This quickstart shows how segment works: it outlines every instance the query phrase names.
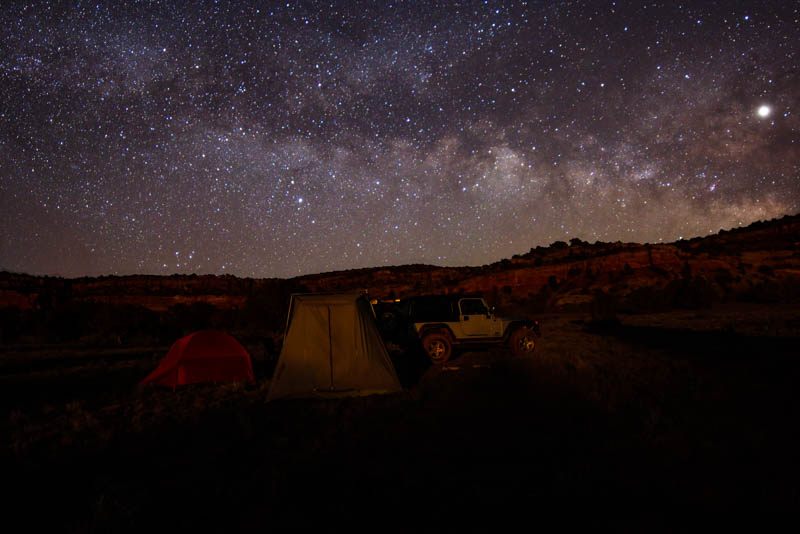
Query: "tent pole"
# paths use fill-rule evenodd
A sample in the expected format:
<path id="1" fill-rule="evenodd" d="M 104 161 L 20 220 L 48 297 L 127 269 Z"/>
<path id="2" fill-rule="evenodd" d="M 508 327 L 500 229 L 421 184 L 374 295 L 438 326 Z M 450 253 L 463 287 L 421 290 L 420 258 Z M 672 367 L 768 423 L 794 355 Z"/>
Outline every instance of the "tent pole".
<path id="1" fill-rule="evenodd" d="M 328 322 L 329 344 L 329 352 L 330 374 L 330 390 L 333 391 L 334 389 L 334 372 L 333 367 L 332 344 L 331 322 L 330 311 L 330 306 L 327 306 Z"/>

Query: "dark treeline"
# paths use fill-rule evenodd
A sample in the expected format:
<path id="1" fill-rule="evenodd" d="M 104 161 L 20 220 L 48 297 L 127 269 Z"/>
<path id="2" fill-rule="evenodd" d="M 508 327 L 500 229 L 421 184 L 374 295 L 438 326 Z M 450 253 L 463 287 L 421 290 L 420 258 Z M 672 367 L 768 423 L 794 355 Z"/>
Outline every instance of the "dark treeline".
<path id="1" fill-rule="evenodd" d="M 204 301 L 176 304 L 161 312 L 137 305 L 118 305 L 90 300 L 80 300 L 44 292 L 38 296 L 34 308 L 24 310 L 14 306 L 0 308 L 0 342 L 6 345 L 55 344 L 75 344 L 97 346 L 141 346 L 170 344 L 177 338 L 199 329 L 220 329 L 228 331 L 243 331 L 271 336 L 282 330 L 285 321 L 290 294 L 303 291 L 304 287 L 288 283 L 272 287 L 266 287 L 254 290 L 246 299 L 244 306 L 223 309 Z"/>

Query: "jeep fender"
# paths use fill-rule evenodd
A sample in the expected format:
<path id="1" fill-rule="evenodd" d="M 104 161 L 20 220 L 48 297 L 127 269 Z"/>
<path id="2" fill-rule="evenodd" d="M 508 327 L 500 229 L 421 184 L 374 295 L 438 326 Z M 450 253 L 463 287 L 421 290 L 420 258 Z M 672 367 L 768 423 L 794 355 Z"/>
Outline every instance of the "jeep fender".
<path id="1" fill-rule="evenodd" d="M 427 334 L 434 331 L 443 333 L 448 337 L 451 343 L 455 343 L 455 337 L 448 325 L 444 324 L 439 324 L 434 323 L 430 324 L 426 324 L 417 334 L 420 340 Z"/>
<path id="2" fill-rule="evenodd" d="M 527 328 L 534 332 L 537 337 L 541 337 L 541 334 L 538 320 L 529 320 L 527 319 L 523 320 L 516 320 L 509 324 L 503 337 L 506 342 L 514 332 L 521 328 Z"/>

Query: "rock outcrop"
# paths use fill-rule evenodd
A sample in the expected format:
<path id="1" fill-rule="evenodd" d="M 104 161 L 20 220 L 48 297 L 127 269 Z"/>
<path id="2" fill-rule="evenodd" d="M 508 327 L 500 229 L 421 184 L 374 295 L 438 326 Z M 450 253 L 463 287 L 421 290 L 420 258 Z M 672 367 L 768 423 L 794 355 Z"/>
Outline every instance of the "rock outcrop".
<path id="1" fill-rule="evenodd" d="M 705 237 L 665 244 L 589 243 L 574 239 L 569 243 L 557 242 L 546 248 L 536 247 L 525 254 L 480 267 L 440 267 L 428 265 L 412 265 L 351 270 L 304 276 L 288 280 L 240 278 L 214 275 L 133 276 L 66 279 L 0 272 L 0 307 L 27 310 L 57 307 L 65 302 L 92 302 L 118 306 L 140 306 L 156 312 L 164 312 L 174 306 L 202 302 L 222 310 L 241 309 L 255 301 L 276 303 L 293 292 L 326 292 L 362 290 L 377 299 L 400 298 L 413 294 L 445 292 L 481 293 L 496 304 L 528 307 L 535 310 L 594 306 L 599 295 L 612 296 L 617 307 L 627 309 L 679 306 L 702 306 L 716 301 L 743 300 L 797 299 L 800 292 L 800 214 Z"/>

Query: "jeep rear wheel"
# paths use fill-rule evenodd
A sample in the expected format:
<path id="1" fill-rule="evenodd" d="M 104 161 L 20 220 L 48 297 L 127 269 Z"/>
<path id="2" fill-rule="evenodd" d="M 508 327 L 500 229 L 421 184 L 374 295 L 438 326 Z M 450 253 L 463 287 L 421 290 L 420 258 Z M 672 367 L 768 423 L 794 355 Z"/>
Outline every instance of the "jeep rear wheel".
<path id="1" fill-rule="evenodd" d="M 433 332 L 424 335 L 422 339 L 422 345 L 426 353 L 434 364 L 443 364 L 449 360 L 452 350 L 452 344 L 447 336 L 438 332 Z"/>
<path id="2" fill-rule="evenodd" d="M 516 356 L 524 356 L 532 353 L 536 347 L 535 335 L 529 328 L 519 328 L 511 334 L 509 341 L 509 346 Z"/>

